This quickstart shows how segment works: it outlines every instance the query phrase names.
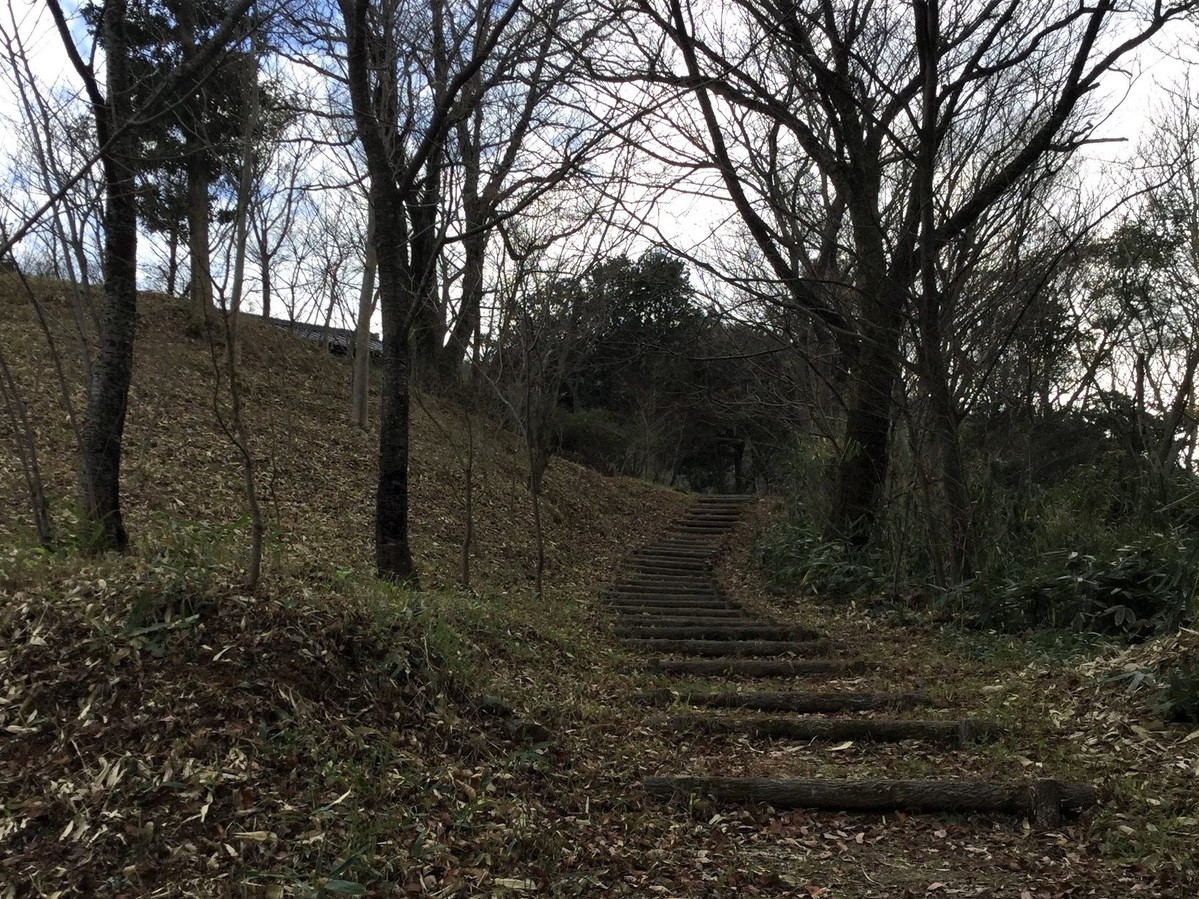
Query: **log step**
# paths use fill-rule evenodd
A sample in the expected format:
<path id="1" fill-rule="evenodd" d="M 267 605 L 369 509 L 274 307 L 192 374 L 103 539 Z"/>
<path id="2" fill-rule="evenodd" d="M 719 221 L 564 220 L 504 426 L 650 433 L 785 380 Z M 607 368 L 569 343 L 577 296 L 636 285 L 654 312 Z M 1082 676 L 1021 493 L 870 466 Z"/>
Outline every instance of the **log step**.
<path id="1" fill-rule="evenodd" d="M 709 560 L 708 554 L 693 550 L 678 548 L 672 548 L 663 543 L 657 543 L 644 546 L 632 551 L 632 556 L 643 558 L 661 558 L 675 560 L 693 561 L 700 562 Z"/>
<path id="2" fill-rule="evenodd" d="M 799 808 L 859 812 L 998 812 L 1031 818 L 1038 826 L 1057 827 L 1063 815 L 1080 813 L 1098 804 L 1097 790 L 1089 785 L 1043 780 L 1021 783 L 999 783 L 965 780 L 857 780 L 694 777 L 646 777 L 642 784 L 652 796 L 666 799 L 700 793 L 726 805 L 767 804 L 776 808 Z"/>
<path id="3" fill-rule="evenodd" d="M 634 594 L 622 594 L 603 598 L 603 602 L 610 607 L 619 608 L 629 607 L 675 609 L 681 608 L 728 609 L 741 609 L 735 602 L 715 596 L 690 596 L 651 594 L 642 595 Z"/>
<path id="4" fill-rule="evenodd" d="M 777 634 L 781 626 L 773 622 L 750 618 L 746 612 L 722 616 L 708 615 L 640 615 L 630 614 L 626 611 L 616 622 L 617 626 L 628 627 L 640 627 L 655 630 L 666 630 L 679 627 L 739 628 L 746 627 L 774 628 Z"/>
<path id="5" fill-rule="evenodd" d="M 721 592 L 719 587 L 713 582 L 705 586 L 692 586 L 666 583 L 654 584 L 645 584 L 623 581 L 605 590 L 606 593 L 657 593 L 689 595 L 694 594 L 708 595 Z"/>
<path id="6" fill-rule="evenodd" d="M 734 607 L 715 608 L 709 607 L 675 606 L 645 606 L 626 604 L 619 604 L 612 608 L 619 614 L 618 623 L 630 625 L 643 624 L 651 626 L 660 623 L 680 624 L 695 623 L 709 624 L 726 622 L 733 623 L 748 622 L 753 620 L 746 610 Z"/>
<path id="7" fill-rule="evenodd" d="M 728 657 L 802 655 L 816 655 L 826 653 L 832 648 L 829 640 L 799 641 L 744 640 L 688 640 L 634 639 L 625 641 L 629 648 L 648 652 L 665 653 L 675 653 L 708 657 Z"/>
<path id="8" fill-rule="evenodd" d="M 633 588 L 621 585 L 603 593 L 602 597 L 610 601 L 649 600 L 673 601 L 682 604 L 687 604 L 693 601 L 697 604 L 705 603 L 714 601 L 724 603 L 731 602 L 717 590 L 697 591 Z"/>
<path id="9" fill-rule="evenodd" d="M 668 705 L 676 702 L 713 708 L 736 708 L 762 711 L 813 714 L 893 708 L 909 708 L 932 705 L 932 697 L 922 693 L 879 694 L 860 693 L 741 692 L 679 691 L 661 689 L 632 695 L 633 702 L 651 705 Z"/>
<path id="10" fill-rule="evenodd" d="M 876 666 L 863 660 L 805 659 L 786 660 L 776 659 L 648 659 L 644 665 L 649 670 L 666 674 L 706 676 L 773 677 L 805 677 L 818 674 L 851 674 L 860 673 Z"/>
<path id="11" fill-rule="evenodd" d="M 770 624 L 734 623 L 723 622 L 712 625 L 677 625 L 669 627 L 638 624 L 630 626 L 621 626 L 614 629 L 614 636 L 621 638 L 651 638 L 681 640 L 695 639 L 714 640 L 740 640 L 751 639 L 778 640 L 782 639 L 803 640 L 820 639 L 824 634 L 808 629 Z"/>
<path id="12" fill-rule="evenodd" d="M 647 572 L 634 572 L 621 580 L 619 586 L 652 587 L 667 587 L 671 590 L 681 587 L 686 590 L 716 590 L 716 580 L 709 574 L 686 575 L 678 574 L 654 574 Z"/>
<path id="13" fill-rule="evenodd" d="M 627 567 L 636 572 L 650 573 L 662 576 L 711 576 L 712 566 L 707 560 L 691 562 L 666 560 L 653 558 L 641 558 L 633 560 Z"/>
<path id="14" fill-rule="evenodd" d="M 906 740 L 961 746 L 996 738 L 1003 733 L 1003 728 L 995 722 L 968 720 L 919 720 L 796 718 L 768 716 L 731 716 L 671 715 L 667 725 L 673 730 L 720 734 L 736 734 L 765 739 L 784 739 L 802 741 L 900 742 Z"/>

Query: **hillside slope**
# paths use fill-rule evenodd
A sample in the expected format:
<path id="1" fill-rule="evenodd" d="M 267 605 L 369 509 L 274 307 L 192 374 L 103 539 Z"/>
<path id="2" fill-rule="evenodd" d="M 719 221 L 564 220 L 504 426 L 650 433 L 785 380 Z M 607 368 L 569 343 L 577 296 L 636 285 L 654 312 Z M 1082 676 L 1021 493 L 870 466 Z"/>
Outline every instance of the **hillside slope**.
<path id="1" fill-rule="evenodd" d="M 321 349 L 254 319 L 245 318 L 240 363 L 253 450 L 260 464 L 259 486 L 281 562 L 329 571 L 367 566 L 371 563 L 377 432 L 362 433 L 348 424 L 350 365 Z M 128 410 L 123 477 L 125 512 L 134 541 L 161 526 L 163 518 L 199 522 L 215 528 L 231 526 L 244 515 L 240 470 L 233 445 L 221 431 L 214 410 L 214 359 L 208 338 L 198 334 L 182 303 L 151 293 L 141 303 L 134 381 Z M 677 495 L 630 479 L 610 479 L 577 465 L 555 460 L 545 480 L 549 583 L 601 569 L 608 558 L 635 540 L 629 528 L 652 530 L 656 513 L 677 508 Z M 413 542 L 418 566 L 430 586 L 454 582 L 462 538 L 468 432 L 464 411 L 454 405 L 418 395 L 413 414 L 411 492 Z M 527 579 L 533 548 L 523 449 L 518 440 L 482 417 L 473 417 L 476 563 L 483 583 L 516 587 Z M 60 520 L 76 500 L 74 440 L 50 353 L 29 300 L 10 275 L 0 280 L 0 340 L 38 433 L 43 475 Z M 52 281 L 36 283 L 79 415 L 83 405 L 81 365 L 63 289 Z M 31 529 L 23 480 L 7 434 L 0 456 L 0 538 L 10 542 Z M 372 395 L 372 414 L 378 409 L 377 379 Z"/>
<path id="2" fill-rule="evenodd" d="M 0 895 L 139 896 L 493 894 L 507 884 L 572 880 L 568 850 L 581 836 L 556 829 L 562 811 L 530 788 L 550 762 L 543 729 L 511 717 L 481 693 L 499 692 L 517 715 L 533 714 L 559 729 L 588 716 L 596 671 L 612 653 L 591 641 L 588 597 L 602 571 L 681 508 L 682 495 L 555 461 L 546 476 L 544 503 L 548 556 L 545 599 L 531 597 L 533 546 L 521 445 L 508 433 L 450 403 L 422 396 L 414 412 L 411 528 L 424 593 L 382 586 L 370 576 L 376 434 L 356 432 L 347 421 L 349 369 L 345 362 L 260 322 L 246 321 L 241 359 L 250 428 L 271 532 L 264 585 L 251 597 L 240 586 L 248 540 L 238 463 L 214 416 L 214 365 L 208 339 L 189 326 L 182 306 L 150 295 L 143 302 L 126 440 L 125 511 L 134 546 L 128 556 L 85 559 L 72 552 L 75 453 L 66 402 L 31 305 L 11 280 L 0 284 L 0 342 L 37 432 L 39 457 L 64 550 L 47 554 L 35 548 L 22 476 L 6 426 L 0 457 L 0 843 Z M 77 412 L 82 404 L 81 371 L 60 287 L 38 283 Z M 456 589 L 463 529 L 464 457 L 472 445 L 475 515 L 472 593 Z"/>

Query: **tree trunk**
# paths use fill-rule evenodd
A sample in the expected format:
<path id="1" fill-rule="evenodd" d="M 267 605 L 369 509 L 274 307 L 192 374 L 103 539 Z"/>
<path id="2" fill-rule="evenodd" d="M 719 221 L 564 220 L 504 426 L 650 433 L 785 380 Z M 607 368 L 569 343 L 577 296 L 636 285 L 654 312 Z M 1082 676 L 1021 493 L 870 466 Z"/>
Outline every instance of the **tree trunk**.
<path id="1" fill-rule="evenodd" d="M 470 563 L 474 542 L 474 527 L 473 514 L 474 510 L 473 493 L 474 446 L 473 422 L 468 408 L 465 418 L 467 437 L 467 452 L 464 467 L 464 527 L 460 558 L 460 585 L 464 588 L 470 588 Z"/>
<path id="2" fill-rule="evenodd" d="M 410 362 L 407 324 L 415 300 L 413 283 L 403 264 L 406 258 L 404 210 L 388 185 L 379 183 L 381 179 L 373 177 L 371 201 L 375 208 L 376 236 L 383 347 L 382 371 L 383 387 L 380 417 L 379 470 L 376 498 L 376 567 L 379 578 L 412 583 L 416 576 L 409 540 L 408 517 L 408 469 L 410 413 Z"/>
<path id="3" fill-rule="evenodd" d="M 0 394 L 3 398 L 11 422 L 19 463 L 26 481 L 28 495 L 40 546 L 45 549 L 52 549 L 55 541 L 54 530 L 37 454 L 36 433 L 29 420 L 26 406 L 20 394 L 0 347 Z"/>
<path id="4" fill-rule="evenodd" d="M 956 584 L 969 575 L 972 565 L 970 506 L 958 429 L 957 412 L 950 389 L 948 368 L 943 350 L 942 299 L 937 279 L 937 264 L 939 249 L 937 244 L 934 188 L 938 145 L 936 125 L 937 121 L 939 0 L 918 0 L 914 3 L 916 44 L 920 59 L 922 79 L 922 111 L 920 127 L 920 155 L 916 186 L 920 207 L 920 324 L 923 370 L 932 415 L 933 437 L 937 444 L 950 550 L 949 584 Z"/>
<path id="5" fill-rule="evenodd" d="M 410 337 L 412 371 L 416 384 L 428 387 L 437 385 L 440 373 L 439 362 L 445 330 L 440 311 L 436 288 L 436 280 L 434 277 L 414 299 Z"/>
<path id="6" fill-rule="evenodd" d="M 890 283 L 875 300 L 867 301 L 861 346 L 851 374 L 851 394 L 848 401 L 844 446 L 839 463 L 833 503 L 825 536 L 828 541 L 843 541 L 854 547 L 863 547 L 874 537 L 889 465 L 889 448 L 894 392 L 899 372 L 898 358 L 903 306 L 901 290 Z"/>
<path id="7" fill-rule="evenodd" d="M 171 227 L 168 232 L 168 253 L 166 287 L 167 295 L 176 296 L 178 277 L 178 263 L 179 235 L 177 227 Z"/>
<path id="8" fill-rule="evenodd" d="M 242 126 L 242 159 L 239 175 L 235 219 L 234 265 L 230 308 L 222 310 L 226 341 L 225 363 L 230 395 L 231 427 L 225 428 L 242 461 L 243 490 L 251 525 L 250 559 L 245 584 L 247 590 L 256 591 L 260 579 L 265 527 L 255 483 L 256 464 L 245 419 L 238 363 L 239 358 L 237 321 L 243 297 L 248 239 L 249 206 L 253 189 L 254 155 L 254 131 L 259 118 L 260 94 L 258 79 L 258 64 L 262 51 L 260 34 L 256 33 L 253 40 L 253 51 L 246 61 L 246 75 L 251 84 L 249 103 Z"/>
<path id="9" fill-rule="evenodd" d="M 89 545 L 95 551 L 128 549 L 128 538 L 120 510 L 121 451 L 129 388 L 131 382 L 137 313 L 136 273 L 137 235 L 136 187 L 134 164 L 136 149 L 132 131 L 121 128 L 129 115 L 131 80 L 128 42 L 124 24 L 127 0 L 115 0 L 104 7 L 101 26 L 106 55 L 107 103 L 96 109 L 100 134 L 113 134 L 103 159 L 106 181 L 104 268 L 104 294 L 99 337 L 82 434 L 81 475 L 82 500 L 87 520 L 95 527 Z"/>
<path id="10" fill-rule="evenodd" d="M 191 147 L 193 155 L 187 167 L 187 211 L 189 235 L 190 283 L 193 317 L 198 322 L 205 321 L 213 305 L 213 293 L 211 273 L 209 214 L 209 182 L 207 164 L 202 156 L 203 150 L 197 147 Z"/>
<path id="11" fill-rule="evenodd" d="M 461 300 L 458 316 L 450 333 L 448 342 L 442 353 L 443 365 L 443 378 L 447 384 L 460 379 L 460 368 L 467 356 L 471 341 L 475 336 L 480 326 L 481 309 L 484 286 L 484 267 L 487 238 L 485 233 L 480 232 L 466 237 L 463 241 L 464 259 L 462 275 Z"/>
<path id="12" fill-rule="evenodd" d="M 1155 453 L 1164 495 L 1164 485 L 1171 466 L 1177 458 L 1176 435 L 1192 398 L 1196 373 L 1199 368 L 1199 347 L 1192 346 L 1188 351 L 1184 366 L 1182 382 L 1163 420 L 1161 438 Z"/>
<path id="13" fill-rule="evenodd" d="M 209 213 L 210 209 L 209 195 L 210 175 L 205 123 L 207 111 L 203 93 L 197 92 L 185 101 L 183 127 L 187 206 L 186 210 L 190 261 L 190 294 L 193 319 L 198 323 L 206 321 L 213 306 L 213 290 L 211 274 Z M 195 3 L 179 3 L 174 10 L 183 64 L 191 64 L 197 53 L 197 11 Z"/>
<path id="14" fill-rule="evenodd" d="M 372 205 L 368 201 L 368 212 L 363 271 L 355 328 L 352 393 L 352 424 L 364 430 L 368 428 L 370 367 L 371 320 L 375 306 L 374 300 L 377 263 L 375 243 L 375 216 Z"/>
<path id="15" fill-rule="evenodd" d="M 271 318 L 272 294 L 271 266 L 272 262 L 267 244 L 265 233 L 260 233 L 257 238 L 259 263 L 261 275 L 261 293 L 262 317 L 265 321 Z"/>

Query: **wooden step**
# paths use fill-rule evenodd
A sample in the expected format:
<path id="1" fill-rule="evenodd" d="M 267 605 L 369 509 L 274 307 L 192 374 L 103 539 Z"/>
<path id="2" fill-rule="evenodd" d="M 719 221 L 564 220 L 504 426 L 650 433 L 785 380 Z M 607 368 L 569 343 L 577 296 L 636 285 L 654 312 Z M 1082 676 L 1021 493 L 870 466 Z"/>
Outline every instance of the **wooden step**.
<path id="1" fill-rule="evenodd" d="M 624 641 L 629 648 L 645 652 L 670 653 L 709 657 L 731 657 L 801 655 L 816 655 L 826 653 L 832 648 L 829 640 L 799 641 L 744 640 L 685 640 L 636 639 Z"/>
<path id="2" fill-rule="evenodd" d="M 861 660 L 811 659 L 752 659 L 736 658 L 714 659 L 658 659 L 648 659 L 644 665 L 648 670 L 673 675 L 756 677 L 807 677 L 820 674 L 857 674 L 871 669 L 875 664 Z"/>
<path id="3" fill-rule="evenodd" d="M 715 624 L 688 624 L 668 626 L 654 625 L 628 625 L 615 628 L 614 635 L 619 638 L 650 638 L 684 640 L 693 639 L 716 640 L 743 640 L 750 639 L 773 640 L 789 639 L 794 640 L 810 640 L 822 638 L 823 634 L 809 629 L 771 624 L 719 622 Z"/>
<path id="4" fill-rule="evenodd" d="M 649 609 L 653 608 L 670 609 L 741 609 L 736 603 L 723 598 L 715 597 L 644 596 L 628 595 L 617 595 L 603 600 L 605 604 L 617 610 L 628 608 Z"/>
<path id="5" fill-rule="evenodd" d="M 717 597 L 722 595 L 717 585 L 699 586 L 621 582 L 611 587 L 608 592 L 615 595 L 625 596 L 632 595 L 648 595 Z"/>
<path id="6" fill-rule="evenodd" d="M 621 618 L 619 623 L 630 624 L 643 622 L 653 624 L 661 620 L 679 619 L 681 621 L 705 621 L 713 623 L 725 621 L 747 621 L 752 619 L 747 610 L 734 606 L 721 607 L 699 606 L 642 606 L 621 604 L 613 608 Z"/>
<path id="7" fill-rule="evenodd" d="M 1003 733 L 1003 728 L 993 721 L 953 720 L 858 719 L 854 718 L 833 719 L 816 717 L 802 718 L 771 716 L 718 716 L 693 714 L 670 716 L 665 725 L 673 731 L 693 731 L 706 733 L 747 735 L 754 738 L 811 741 L 899 742 L 907 740 L 962 746 L 995 738 Z"/>
<path id="8" fill-rule="evenodd" d="M 684 575 L 643 573 L 634 573 L 620 580 L 616 586 L 680 587 L 684 588 L 715 589 L 717 584 L 714 578 L 709 574 Z"/>
<path id="9" fill-rule="evenodd" d="M 997 812 L 1031 818 L 1038 826 L 1057 827 L 1065 814 L 1078 814 L 1096 805 L 1099 797 L 1096 789 L 1090 785 L 1043 780 L 1021 783 L 999 783 L 970 780 L 873 780 L 737 778 L 727 777 L 648 777 L 642 782 L 648 793 L 659 798 L 685 797 L 692 794 L 705 795 L 724 805 L 766 804 L 776 808 L 800 808 L 856 812 Z"/>
<path id="10" fill-rule="evenodd" d="M 658 614 L 634 614 L 624 611 L 615 624 L 625 627 L 642 627 L 653 630 L 666 630 L 679 627 L 736 627 L 775 628 L 774 633 L 778 633 L 781 626 L 776 623 L 752 618 L 747 611 L 731 610 L 732 614 L 696 614 L 692 615 Z M 710 610 L 698 610 L 705 613 Z"/>
<path id="11" fill-rule="evenodd" d="M 932 705 L 934 700 L 925 693 L 878 694 L 846 693 L 693 691 L 661 689 L 633 695 L 632 701 L 642 704 L 667 705 L 677 702 L 713 708 L 738 708 L 762 711 L 814 714 L 894 708 L 898 709 Z"/>

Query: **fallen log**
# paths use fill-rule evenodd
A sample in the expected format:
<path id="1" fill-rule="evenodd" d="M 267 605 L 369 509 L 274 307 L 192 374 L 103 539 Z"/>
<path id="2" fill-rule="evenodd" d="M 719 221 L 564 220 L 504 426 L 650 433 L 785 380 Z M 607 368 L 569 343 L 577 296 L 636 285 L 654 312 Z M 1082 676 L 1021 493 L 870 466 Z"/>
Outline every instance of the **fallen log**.
<path id="1" fill-rule="evenodd" d="M 671 640 L 647 638 L 624 641 L 630 648 L 649 652 L 674 653 L 708 657 L 747 656 L 815 655 L 828 652 L 831 647 L 829 640 L 798 641 L 742 640 Z"/>
<path id="2" fill-rule="evenodd" d="M 652 796 L 666 799 L 698 793 L 725 804 L 767 804 L 776 808 L 799 808 L 859 812 L 985 812 L 1011 814 L 1030 818 L 1037 826 L 1056 827 L 1064 814 L 1078 814 L 1098 804 L 1097 790 L 1089 785 L 1043 780 L 1027 783 L 1008 784 L 961 780 L 870 780 L 691 777 L 647 777 L 642 784 Z"/>
<path id="3" fill-rule="evenodd" d="M 719 622 L 715 624 L 689 624 L 669 626 L 635 625 L 614 628 L 614 636 L 621 638 L 699 639 L 720 640 L 735 640 L 754 639 L 777 640 L 783 639 L 806 640 L 819 639 L 824 635 L 816 631 L 797 627 L 774 624 Z"/>
<path id="4" fill-rule="evenodd" d="M 879 694 L 861 693 L 832 693 L 679 691 L 661 689 L 634 694 L 631 698 L 634 702 L 650 705 L 668 705 L 676 702 L 713 708 L 734 708 L 764 711 L 815 714 L 849 711 L 861 711 L 888 708 L 908 708 L 933 704 L 932 697 L 922 693 Z"/>
<path id="5" fill-rule="evenodd" d="M 667 674 L 707 676 L 778 677 L 800 677 L 818 674 L 855 674 L 874 668 L 878 664 L 860 660 L 808 659 L 780 660 L 775 659 L 648 659 L 644 665 L 649 670 Z"/>
<path id="6" fill-rule="evenodd" d="M 897 742 L 908 740 L 963 746 L 995 738 L 1004 732 L 1000 725 L 991 721 L 951 720 L 827 719 L 818 718 L 798 719 L 786 717 L 757 716 L 751 717 L 716 717 L 694 714 L 670 716 L 665 725 L 676 730 L 724 734 L 742 734 L 755 738 L 834 742 L 850 741 L 863 742 Z"/>

